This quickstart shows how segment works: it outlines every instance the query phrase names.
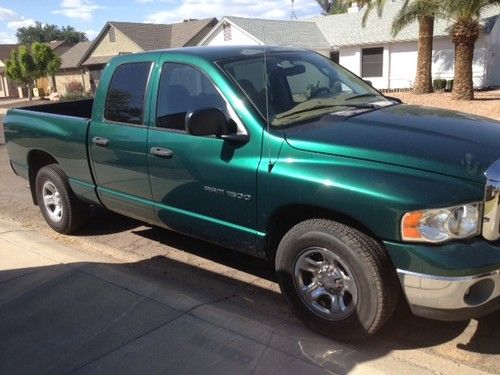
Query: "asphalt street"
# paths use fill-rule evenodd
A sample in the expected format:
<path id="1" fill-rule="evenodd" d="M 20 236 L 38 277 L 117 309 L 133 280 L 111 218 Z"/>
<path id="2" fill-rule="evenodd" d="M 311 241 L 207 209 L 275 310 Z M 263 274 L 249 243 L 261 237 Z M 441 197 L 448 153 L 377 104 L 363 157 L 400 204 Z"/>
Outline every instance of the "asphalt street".
<path id="1" fill-rule="evenodd" d="M 184 312 L 193 311 L 218 328 L 206 331 L 205 341 L 197 342 L 196 353 L 200 353 L 204 361 L 217 360 L 222 352 L 234 350 L 230 343 L 239 340 L 231 358 L 239 358 L 242 372 L 267 372 L 272 368 L 290 373 L 326 370 L 331 373 L 364 372 L 423 373 L 469 373 L 470 368 L 497 374 L 500 368 L 500 313 L 465 322 L 439 322 L 413 317 L 402 303 L 390 323 L 378 336 L 359 345 L 346 345 L 315 334 L 303 327 L 286 305 L 274 280 L 272 267 L 263 261 L 194 239 L 150 226 L 103 210 L 94 210 L 90 225 L 76 236 L 59 235 L 50 230 L 43 220 L 37 207 L 32 204 L 26 181 L 14 175 L 10 168 L 5 145 L 0 144 L 0 216 L 21 224 L 26 228 L 77 251 L 116 259 L 121 272 L 128 275 L 140 274 L 140 279 L 155 277 L 155 283 L 169 289 L 179 309 Z M 191 313 L 184 317 L 188 322 L 179 321 L 173 331 L 152 330 L 144 344 L 147 350 L 139 352 L 125 348 L 114 354 L 127 364 L 126 358 L 152 351 L 151 366 L 166 352 L 161 343 L 174 347 L 188 340 L 197 340 L 191 333 L 197 329 Z M 190 358 L 184 354 L 185 365 L 179 362 L 178 372 L 190 370 Z M 139 310 L 137 319 L 149 319 L 152 312 Z M 0 331 L 5 330 L 6 320 L 1 319 Z M 41 319 L 37 324 L 50 324 L 50 320 Z M 256 362 L 267 366 L 259 371 Z M 36 348 L 26 348 L 27 352 L 36 352 Z M 83 319 L 82 323 L 91 325 L 91 321 Z M 147 357 L 140 360 L 147 365 Z M 3 305 L 0 300 L 0 317 Z M 4 132 L 0 126 L 0 138 Z M 313 367 L 301 368 L 305 364 Z"/>

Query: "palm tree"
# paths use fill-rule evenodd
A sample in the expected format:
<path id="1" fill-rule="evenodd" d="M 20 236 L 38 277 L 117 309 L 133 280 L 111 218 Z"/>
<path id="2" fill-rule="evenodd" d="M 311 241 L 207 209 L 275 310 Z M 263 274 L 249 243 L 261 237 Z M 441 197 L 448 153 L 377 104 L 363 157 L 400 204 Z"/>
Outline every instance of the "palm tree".
<path id="1" fill-rule="evenodd" d="M 343 2 L 338 0 L 316 0 L 317 4 L 321 7 L 322 10 L 324 15 L 333 14 L 343 13 L 348 10 L 347 9 L 347 8 Z"/>
<path id="2" fill-rule="evenodd" d="M 452 98 L 458 100 L 470 100 L 474 99 L 472 67 L 475 45 L 481 31 L 480 16 L 482 11 L 491 6 L 500 5 L 500 0 L 445 0 L 442 5 L 444 10 L 452 22 L 450 30 L 455 48 L 455 61 L 454 84 L 452 94 Z"/>
<path id="3" fill-rule="evenodd" d="M 417 0 L 410 2 L 410 0 L 406 0 L 403 6 L 393 22 L 392 27 L 392 32 L 395 37 L 405 27 L 415 21 L 418 21 L 419 28 L 417 66 L 415 82 L 413 92 L 417 94 L 433 93 L 432 74 L 433 42 L 435 18 L 439 15 L 441 2 L 438 0 Z"/>
<path id="4" fill-rule="evenodd" d="M 413 92 L 417 94 L 433 93 L 432 76 L 432 65 L 433 43 L 435 18 L 440 11 L 441 1 L 437 0 L 405 0 L 392 25 L 392 33 L 395 38 L 405 27 L 418 20 L 419 28 L 418 50 L 417 61 L 417 70 Z M 387 0 L 369 0 L 367 4 L 367 10 L 364 15 L 362 24 L 366 23 L 369 14 L 375 7 L 378 11 L 379 17 Z"/>
<path id="5" fill-rule="evenodd" d="M 334 14 L 343 13 L 347 12 L 348 8 L 355 0 L 315 0 L 322 9 L 324 14 Z M 358 7 L 362 7 L 371 0 L 359 0 L 355 2 L 360 6 Z"/>

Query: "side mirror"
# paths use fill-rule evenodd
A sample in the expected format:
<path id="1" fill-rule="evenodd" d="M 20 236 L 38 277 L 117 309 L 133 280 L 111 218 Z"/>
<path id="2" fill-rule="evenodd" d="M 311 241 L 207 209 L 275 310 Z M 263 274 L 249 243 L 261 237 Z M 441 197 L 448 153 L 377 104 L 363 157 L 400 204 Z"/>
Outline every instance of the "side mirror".
<path id="1" fill-rule="evenodd" d="M 225 114 L 220 109 L 214 108 L 208 108 L 204 109 L 191 111 L 186 114 L 185 127 L 186 132 L 192 135 L 201 136 L 212 136 L 221 137 L 229 133 L 229 124 Z"/>
<path id="2" fill-rule="evenodd" d="M 371 86 L 373 86 L 373 85 L 372 81 L 368 80 L 364 80 L 364 82 Z"/>

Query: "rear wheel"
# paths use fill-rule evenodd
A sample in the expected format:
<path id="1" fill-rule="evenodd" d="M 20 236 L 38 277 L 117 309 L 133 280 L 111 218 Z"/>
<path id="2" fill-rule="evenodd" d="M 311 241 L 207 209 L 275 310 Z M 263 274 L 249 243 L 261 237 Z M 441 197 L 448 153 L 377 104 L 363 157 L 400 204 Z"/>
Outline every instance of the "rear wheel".
<path id="1" fill-rule="evenodd" d="M 36 195 L 38 204 L 42 214 L 49 226 L 57 232 L 65 234 L 70 234 L 74 232 L 87 222 L 89 214 L 89 207 L 78 199 L 74 194 L 70 187 L 67 177 L 58 165 L 52 164 L 39 169 L 36 179 Z"/>
<path id="2" fill-rule="evenodd" d="M 348 226 L 330 220 L 312 219 L 298 224 L 285 235 L 278 248 L 276 259 L 276 268 L 280 287 L 285 297 L 302 321 L 310 328 L 322 334 L 344 341 L 357 341 L 374 333 L 385 323 L 392 313 L 399 298 L 399 287 L 395 271 L 384 249 L 372 238 Z"/>

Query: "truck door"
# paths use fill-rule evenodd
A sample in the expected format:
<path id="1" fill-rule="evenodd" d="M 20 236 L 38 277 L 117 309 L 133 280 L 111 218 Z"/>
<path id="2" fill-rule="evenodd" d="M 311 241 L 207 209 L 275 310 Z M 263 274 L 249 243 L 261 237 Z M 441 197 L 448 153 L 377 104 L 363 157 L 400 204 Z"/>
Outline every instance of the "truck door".
<path id="1" fill-rule="evenodd" d="M 246 143 L 233 143 L 216 137 L 192 136 L 185 131 L 185 118 L 188 111 L 209 108 L 220 108 L 242 133 L 248 132 L 222 93 L 206 74 L 196 67 L 178 62 L 168 62 L 168 55 L 160 67 L 155 110 L 148 135 L 149 165 L 151 187 L 158 217 L 169 228 L 231 247 L 252 251 L 257 237 L 263 234 L 256 232 L 256 173 L 260 158 L 261 136 L 255 136 Z"/>
<path id="2" fill-rule="evenodd" d="M 147 123 L 148 113 L 147 99 L 148 83 L 154 62 L 141 60 L 136 62 L 129 62 L 114 66 L 112 62 L 108 67 L 102 81 L 96 100 L 98 104 L 94 109 L 93 118 L 89 133 L 89 146 L 93 172 L 98 186 L 98 195 L 107 208 L 131 217 L 151 222 L 155 220 L 154 210 L 152 206 L 147 163 Z"/>

